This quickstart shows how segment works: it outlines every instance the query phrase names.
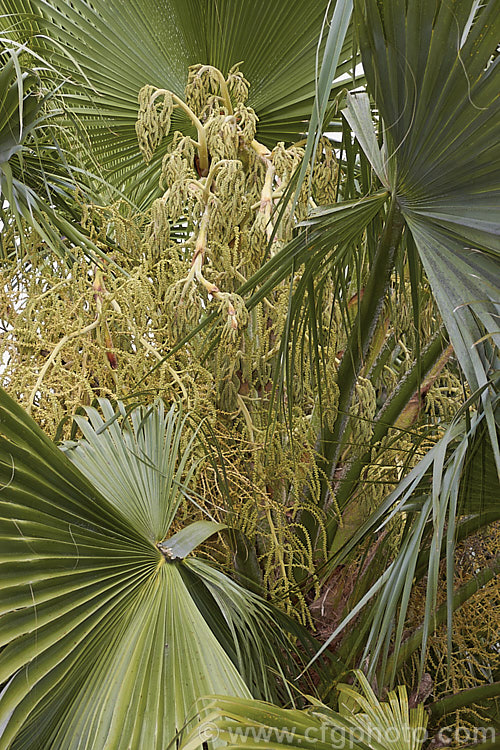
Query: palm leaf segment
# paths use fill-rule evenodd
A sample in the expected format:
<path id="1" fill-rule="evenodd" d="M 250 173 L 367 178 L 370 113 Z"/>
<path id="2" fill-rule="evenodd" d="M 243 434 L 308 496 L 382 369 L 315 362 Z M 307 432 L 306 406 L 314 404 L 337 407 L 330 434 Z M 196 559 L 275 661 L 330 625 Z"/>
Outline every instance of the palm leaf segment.
<path id="1" fill-rule="evenodd" d="M 164 750 L 181 728 L 190 723 L 192 705 L 199 696 L 214 692 L 247 697 L 265 683 L 259 639 L 259 620 L 269 616 L 264 604 L 199 558 L 182 559 L 195 545 L 222 527 L 207 521 L 188 527 L 164 542 L 193 469 L 192 442 L 180 450 L 184 421 L 172 410 L 166 414 L 162 407 L 132 412 L 132 424 L 113 422 L 107 429 L 96 411 L 90 410 L 91 425 L 80 421 L 88 442 L 66 447 L 66 455 L 55 447 L 20 407 L 0 392 L 1 569 L 0 682 L 6 685 L 0 697 L 0 748 L 32 748 L 34 735 L 40 748 L 154 748 Z M 113 410 L 109 402 L 102 402 L 105 421 L 112 421 Z"/>

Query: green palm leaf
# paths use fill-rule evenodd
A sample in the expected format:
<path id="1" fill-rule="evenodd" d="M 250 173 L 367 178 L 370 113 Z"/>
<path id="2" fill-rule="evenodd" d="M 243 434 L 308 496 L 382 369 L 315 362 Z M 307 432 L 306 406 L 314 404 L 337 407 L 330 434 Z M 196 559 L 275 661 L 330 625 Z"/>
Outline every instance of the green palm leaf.
<path id="1" fill-rule="evenodd" d="M 363 673 L 354 671 L 361 687 L 361 692 L 349 685 L 339 684 L 339 710 L 335 711 L 315 699 L 307 710 L 293 710 L 280 708 L 263 702 L 217 696 L 205 703 L 205 709 L 208 714 L 199 728 L 187 736 L 181 750 L 195 750 L 206 737 L 217 738 L 225 742 L 228 749 L 246 747 L 252 750 L 264 746 L 268 748 L 279 748 L 283 746 L 299 748 L 312 744 L 321 750 L 326 750 L 333 747 L 347 747 L 366 750 L 384 750 L 390 747 L 396 747 L 400 750 L 418 750 L 426 737 L 427 718 L 422 705 L 410 709 L 406 688 L 402 686 L 387 695 L 387 701 L 379 701 Z"/>
<path id="2" fill-rule="evenodd" d="M 258 285 L 258 289 L 247 302 L 250 310 L 280 283 L 288 277 L 292 271 L 304 265 L 304 274 L 301 280 L 301 294 L 296 294 L 297 306 L 302 299 L 308 283 L 312 278 L 320 276 L 331 264 L 341 268 L 348 264 L 350 247 L 363 236 L 367 226 L 385 204 L 388 196 L 384 190 L 360 200 L 340 202 L 331 206 L 321 207 L 314 210 L 307 219 L 299 225 L 300 230 L 296 237 L 278 252 L 238 290 L 242 295 Z"/>
<path id="3" fill-rule="evenodd" d="M 61 144 L 65 139 L 63 128 L 52 125 L 52 119 L 62 114 L 54 100 L 61 83 L 53 70 L 48 74 L 47 64 L 37 56 L 33 56 L 19 45 L 12 49 L 3 49 L 0 56 L 0 219 L 5 227 L 16 225 L 18 242 L 0 243 L 0 255 L 3 259 L 22 254 L 26 230 L 30 228 L 60 257 L 71 258 L 73 246 L 79 246 L 95 261 L 105 254 L 91 239 L 78 229 L 75 218 L 78 214 L 74 195 L 77 190 L 90 201 L 89 176 L 82 171 Z M 27 67 L 27 60 L 33 65 L 37 67 Z"/>
<path id="4" fill-rule="evenodd" d="M 473 390 L 485 385 L 489 366 L 487 353 L 478 343 L 485 331 L 497 345 L 500 341 L 497 318 L 500 293 L 498 278 L 500 252 L 498 210 L 500 195 L 500 143 L 498 138 L 499 86 L 499 58 L 491 59 L 500 31 L 497 3 L 490 1 L 480 6 L 468 0 L 451 4 L 389 2 L 379 5 L 373 0 L 361 0 L 355 5 L 363 63 L 369 88 L 384 124 L 384 171 L 410 229 L 459 360 Z M 381 180 L 380 158 L 367 146 L 367 124 L 355 123 L 351 107 L 350 122 Z"/>
<path id="5" fill-rule="evenodd" d="M 362 626 L 365 630 L 362 661 L 368 665 L 369 675 L 377 673 L 381 684 L 394 683 L 402 646 L 405 623 L 415 578 L 427 577 L 426 604 L 419 641 L 415 647 L 422 647 L 420 671 L 422 672 L 428 635 L 437 624 L 448 621 L 448 654 L 452 654 L 451 641 L 451 624 L 453 611 L 465 601 L 453 589 L 453 570 L 459 518 L 467 513 L 470 534 L 498 518 L 498 499 L 500 487 L 494 465 L 477 465 L 471 474 L 471 462 L 482 448 L 492 458 L 491 445 L 487 442 L 486 415 L 482 412 L 474 412 L 467 420 L 460 411 L 445 434 L 368 518 L 331 562 L 333 568 L 344 560 L 373 532 L 378 532 L 396 518 L 401 518 L 401 526 L 397 524 L 397 533 L 403 528 L 395 557 L 332 633 L 314 658 L 318 657 L 354 618 L 366 607 Z M 440 562 L 446 559 L 446 581 L 447 601 L 442 619 L 436 620 L 435 611 L 438 595 Z M 492 568 L 481 585 L 485 585 L 492 576 L 497 574 Z M 486 481 L 492 482 L 488 489 L 484 486 Z M 472 588 L 469 597 L 478 589 Z"/>
<path id="6" fill-rule="evenodd" d="M 173 559 L 158 547 L 164 541 L 194 466 L 190 442 L 182 444 L 183 421 L 173 409 L 166 413 L 162 406 L 132 412 L 131 421 L 116 419 L 109 401 L 101 404 L 107 424 L 91 409 L 91 424 L 80 422 L 87 439 L 62 453 L 3 391 L 0 395 L 1 566 L 2 572 L 0 681 L 7 685 L 0 697 L 0 748 L 32 748 L 34 735 L 39 748 L 155 748 L 163 750 L 193 717 L 192 706 L 199 696 L 216 691 L 235 696 L 266 693 L 264 649 L 260 623 L 269 615 L 264 604 L 202 560 L 193 557 Z M 205 523 L 202 536 L 195 532 L 190 547 L 210 532 Z M 214 523 L 211 532 L 221 529 Z"/>
<path id="7" fill-rule="evenodd" d="M 225 0 L 221 2 L 198 0 L 171 0 L 122 3 L 112 0 L 103 0 L 90 4 L 82 0 L 60 3 L 49 0 L 33 0 L 42 18 L 38 20 L 41 30 L 57 42 L 50 60 L 80 84 L 66 99 L 66 105 L 81 121 L 90 134 L 94 154 L 103 167 L 103 176 L 116 186 L 125 186 L 138 203 L 148 202 L 156 192 L 157 176 L 164 148 L 160 149 L 149 166 L 145 166 L 138 151 L 135 130 L 138 91 L 146 84 L 169 89 L 178 95 L 183 94 L 189 66 L 198 63 L 213 65 L 226 74 L 231 66 L 242 61 L 241 68 L 251 85 L 249 103 L 260 117 L 257 138 L 270 147 L 279 141 L 295 141 L 304 136 L 316 90 L 316 57 L 318 40 L 328 5 L 327 0 L 305 5 L 297 0 L 280 2 Z M 348 30 L 337 51 L 337 76 L 352 69 L 352 33 Z M 171 130 L 186 128 L 189 124 L 176 112 Z"/>
<path id="8" fill-rule="evenodd" d="M 77 444 L 67 442 L 64 446 L 69 458 L 88 478 L 97 489 L 134 523 L 135 527 L 154 543 L 164 541 L 196 466 L 196 462 L 191 454 L 195 434 L 181 452 L 181 439 L 185 429 L 186 417 L 179 420 L 172 409 L 166 416 L 162 404 L 143 413 L 139 408 L 131 412 L 131 422 L 118 420 L 110 401 L 100 399 L 103 418 L 94 407 L 85 409 L 90 421 L 78 416 L 74 418 L 86 439 Z M 121 403 L 118 410 L 122 418 L 126 417 L 125 407 Z"/>

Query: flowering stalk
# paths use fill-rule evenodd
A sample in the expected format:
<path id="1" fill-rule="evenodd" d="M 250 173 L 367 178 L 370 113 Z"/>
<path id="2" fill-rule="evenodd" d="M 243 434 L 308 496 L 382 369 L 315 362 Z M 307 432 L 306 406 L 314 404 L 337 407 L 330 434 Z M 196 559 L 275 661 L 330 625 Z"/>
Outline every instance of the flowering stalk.
<path id="1" fill-rule="evenodd" d="M 165 89 L 158 89 L 151 97 L 151 105 L 160 95 L 169 95 L 172 99 L 174 103 L 174 108 L 180 108 L 192 121 L 197 131 L 198 142 L 196 144 L 198 150 L 200 171 L 202 175 L 208 173 L 209 167 L 209 159 L 206 134 L 205 128 L 199 119 L 185 102 L 179 97 L 173 93 Z"/>
<path id="2" fill-rule="evenodd" d="M 207 71 L 217 78 L 219 84 L 222 102 L 227 110 L 229 115 L 233 115 L 233 109 L 231 100 L 226 80 L 219 69 L 209 65 L 203 65 L 198 71 L 198 76 L 200 76 Z"/>

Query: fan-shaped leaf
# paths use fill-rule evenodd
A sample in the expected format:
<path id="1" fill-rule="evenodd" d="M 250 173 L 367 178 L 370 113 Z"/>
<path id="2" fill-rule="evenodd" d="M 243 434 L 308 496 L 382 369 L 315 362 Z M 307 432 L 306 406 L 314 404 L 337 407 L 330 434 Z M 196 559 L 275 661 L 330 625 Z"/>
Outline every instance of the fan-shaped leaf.
<path id="1" fill-rule="evenodd" d="M 492 0 L 479 6 L 472 1 L 403 3 L 393 0 L 380 5 L 374 0 L 360 0 L 356 6 L 363 63 L 369 87 L 383 120 L 384 139 L 387 146 L 386 169 L 406 220 L 410 228 L 457 355 L 473 391 L 486 383 L 489 363 L 479 341 L 485 330 L 498 347 L 500 340 L 496 319 L 500 311 L 498 278 L 500 251 L 498 212 L 500 193 L 500 142 L 498 138 L 498 116 L 500 105 L 500 57 L 492 58 L 500 31 L 500 20 L 497 4 Z M 362 137 L 351 102 L 348 115 L 369 157 L 373 150 Z"/>
<path id="2" fill-rule="evenodd" d="M 89 412 L 94 426 L 80 422 L 87 439 L 68 453 L 83 470 L 87 477 L 48 439 L 22 409 L 0 391 L 0 566 L 1 570 L 0 681 L 7 684 L 0 698 L 0 748 L 32 748 L 35 735 L 38 748 L 103 750 L 155 748 L 163 750 L 193 717 L 192 706 L 199 696 L 216 691 L 237 696 L 251 696 L 244 677 L 256 692 L 265 685 L 264 648 L 259 636 L 261 619 L 266 616 L 266 605 L 199 559 L 169 560 L 155 544 L 164 538 L 193 467 L 187 449 L 180 446 L 183 423 L 172 409 L 167 415 L 161 407 L 135 411 L 118 422 L 109 403 L 102 402 L 106 425 L 96 411 Z"/>
<path id="3" fill-rule="evenodd" d="M 33 0 L 43 19 L 39 18 L 40 29 L 59 45 L 54 47 L 52 60 L 84 86 L 66 97 L 67 105 L 88 129 L 94 153 L 106 171 L 105 175 L 116 187 L 126 184 L 129 194 L 135 194 L 138 202 L 149 201 L 156 193 L 158 171 L 164 149 L 160 149 L 150 165 L 146 167 L 138 150 L 135 129 L 138 91 L 146 84 L 167 88 L 179 95 L 183 94 L 189 66 L 198 63 L 214 65 L 226 74 L 233 65 L 242 61 L 241 68 L 251 85 L 249 103 L 259 115 L 258 138 L 268 146 L 280 141 L 295 141 L 304 135 L 311 112 L 316 86 L 316 59 L 318 39 L 329 3 L 325 0 L 308 5 L 294 0 L 240 2 L 236 0 L 170 0 L 121 3 L 116 0 L 100 0 L 91 4 L 81 0 L 59 3 L 52 0 Z M 339 75 L 351 67 L 352 37 L 348 31 L 337 50 Z M 175 113 L 172 130 L 186 128 L 186 120 Z"/>

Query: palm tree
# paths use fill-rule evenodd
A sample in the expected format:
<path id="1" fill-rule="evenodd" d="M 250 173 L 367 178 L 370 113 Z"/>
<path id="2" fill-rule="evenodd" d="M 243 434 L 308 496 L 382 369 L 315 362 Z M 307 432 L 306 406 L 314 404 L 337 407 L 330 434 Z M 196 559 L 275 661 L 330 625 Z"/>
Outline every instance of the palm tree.
<path id="1" fill-rule="evenodd" d="M 118 193 L 132 212 L 154 212 L 165 198 L 157 177 L 176 145 L 175 130 L 196 141 L 196 122 L 183 104 L 187 68 L 201 76 L 199 64 L 230 82 L 238 63 L 251 84 L 248 102 L 230 101 L 253 109 L 259 117 L 254 138 L 267 161 L 280 141 L 293 142 L 303 162 L 270 197 L 277 213 L 267 216 L 259 252 L 268 246 L 270 260 L 231 278 L 227 292 L 211 291 L 230 323 L 239 315 L 262 320 L 262 308 L 283 305 L 282 323 L 268 314 L 280 337 L 265 353 L 275 385 L 270 393 L 264 380 L 255 389 L 260 412 L 244 390 L 254 377 L 232 369 L 241 417 L 238 439 L 247 439 L 263 413 L 271 429 L 280 403 L 287 428 L 280 433 L 280 449 L 304 438 L 303 423 L 316 437 L 317 461 L 311 448 L 303 462 L 315 469 L 295 473 L 281 484 L 281 511 L 272 503 L 258 527 L 276 535 L 277 517 L 292 518 L 294 545 L 289 559 L 278 555 L 290 593 L 306 603 L 312 587 L 332 589 L 334 606 L 346 607 L 325 642 L 337 644 L 328 669 L 333 680 L 360 664 L 380 686 L 390 686 L 418 650 L 422 675 L 429 635 L 448 619 L 448 653 L 452 652 L 451 613 L 499 574 L 498 558 L 486 564 L 473 579 L 454 589 L 454 548 L 497 520 L 499 452 L 495 421 L 498 330 L 498 226 L 491 217 L 500 192 L 495 117 L 498 107 L 498 21 L 494 2 L 418 3 L 336 2 L 322 28 L 327 3 L 188 3 L 142 4 L 140 16 L 133 5 L 32 0 L 17 17 L 15 36 L 65 77 L 58 122 L 67 129 L 76 121 L 85 134 L 77 155 L 90 173 L 100 172 L 100 191 L 94 178 L 82 180 L 90 198 L 103 208 L 99 236 L 90 221 L 86 233 L 71 234 L 61 222 L 80 210 L 66 189 L 43 237 L 71 264 L 61 233 L 100 264 L 99 254 L 134 277 L 134 260 L 121 254 L 117 231 L 120 213 L 104 213 Z M 120 310 L 119 282 L 102 279 L 107 266 L 94 271 L 93 300 L 83 305 L 78 331 L 101 329 L 108 360 L 137 340 L 160 371 L 188 344 L 200 359 L 203 340 L 213 357 L 225 335 L 219 316 L 198 305 L 189 325 L 171 332 L 182 339 L 171 353 L 148 339 L 147 328 L 128 326 L 122 349 L 108 334 Z M 240 578 L 254 588 L 262 587 L 263 541 L 240 534 L 222 449 L 217 478 L 226 493 L 226 518 L 236 529 L 229 542 Z M 427 429 L 421 414 L 444 371 L 455 389 L 463 376 L 467 382 L 461 408 Z M 145 165 L 136 143 L 137 96 L 143 91 L 145 120 L 161 111 L 151 102 L 177 103 Z M 325 127 L 338 138 L 338 168 L 330 173 L 328 206 L 317 205 L 307 214 L 308 195 L 329 159 L 328 145 L 319 139 Z M 426 606 L 409 637 L 406 629 L 414 582 L 425 582 Z M 117 393 L 117 375 L 92 368 L 86 379 Z M 46 210 L 39 198 L 33 212 L 19 210 L 21 232 Z M 49 365 L 42 365 L 27 405 L 34 406 Z M 344 601 L 342 568 L 359 579 Z M 153 365 L 147 363 L 132 386 L 135 400 Z M 57 699 L 46 697 L 44 712 L 50 733 Z M 15 183 L 20 196 L 33 189 L 34 175 Z M 194 212 L 186 229 L 201 237 L 201 219 Z M 6 484 L 13 470 L 7 442 L 3 454 Z M 9 61 L 4 70 L 21 92 L 20 76 Z M 358 43 L 365 77 L 346 76 L 358 62 Z M 186 236 L 185 221 L 168 230 L 170 238 Z M 402 355 L 400 332 L 404 315 L 407 356 Z M 141 528 L 136 517 L 126 530 L 135 539 Z M 2 174 L 8 175 L 17 153 L 8 154 Z M 22 742 L 36 712 L 28 720 L 14 742 Z M 47 361 L 51 366 L 60 354 L 62 337 Z M 139 703 L 117 699 L 120 712 Z M 215 180 L 201 170 L 189 180 Z M 4 695 L 15 705 L 15 682 Z M 9 403 L 4 410 L 29 425 Z M 68 362 L 82 355 L 74 335 L 75 349 Z M 438 593 L 445 589 L 446 602 L 437 608 Z M 300 222 L 289 223 L 292 205 Z M 182 720 L 165 730 L 170 737 Z M 17 206 L 10 186 L 10 210 Z M 120 645 L 125 654 L 131 643 L 125 639 Z M 65 742 L 72 748 L 69 722 Z M 447 581 L 439 585 L 444 565 Z"/>

